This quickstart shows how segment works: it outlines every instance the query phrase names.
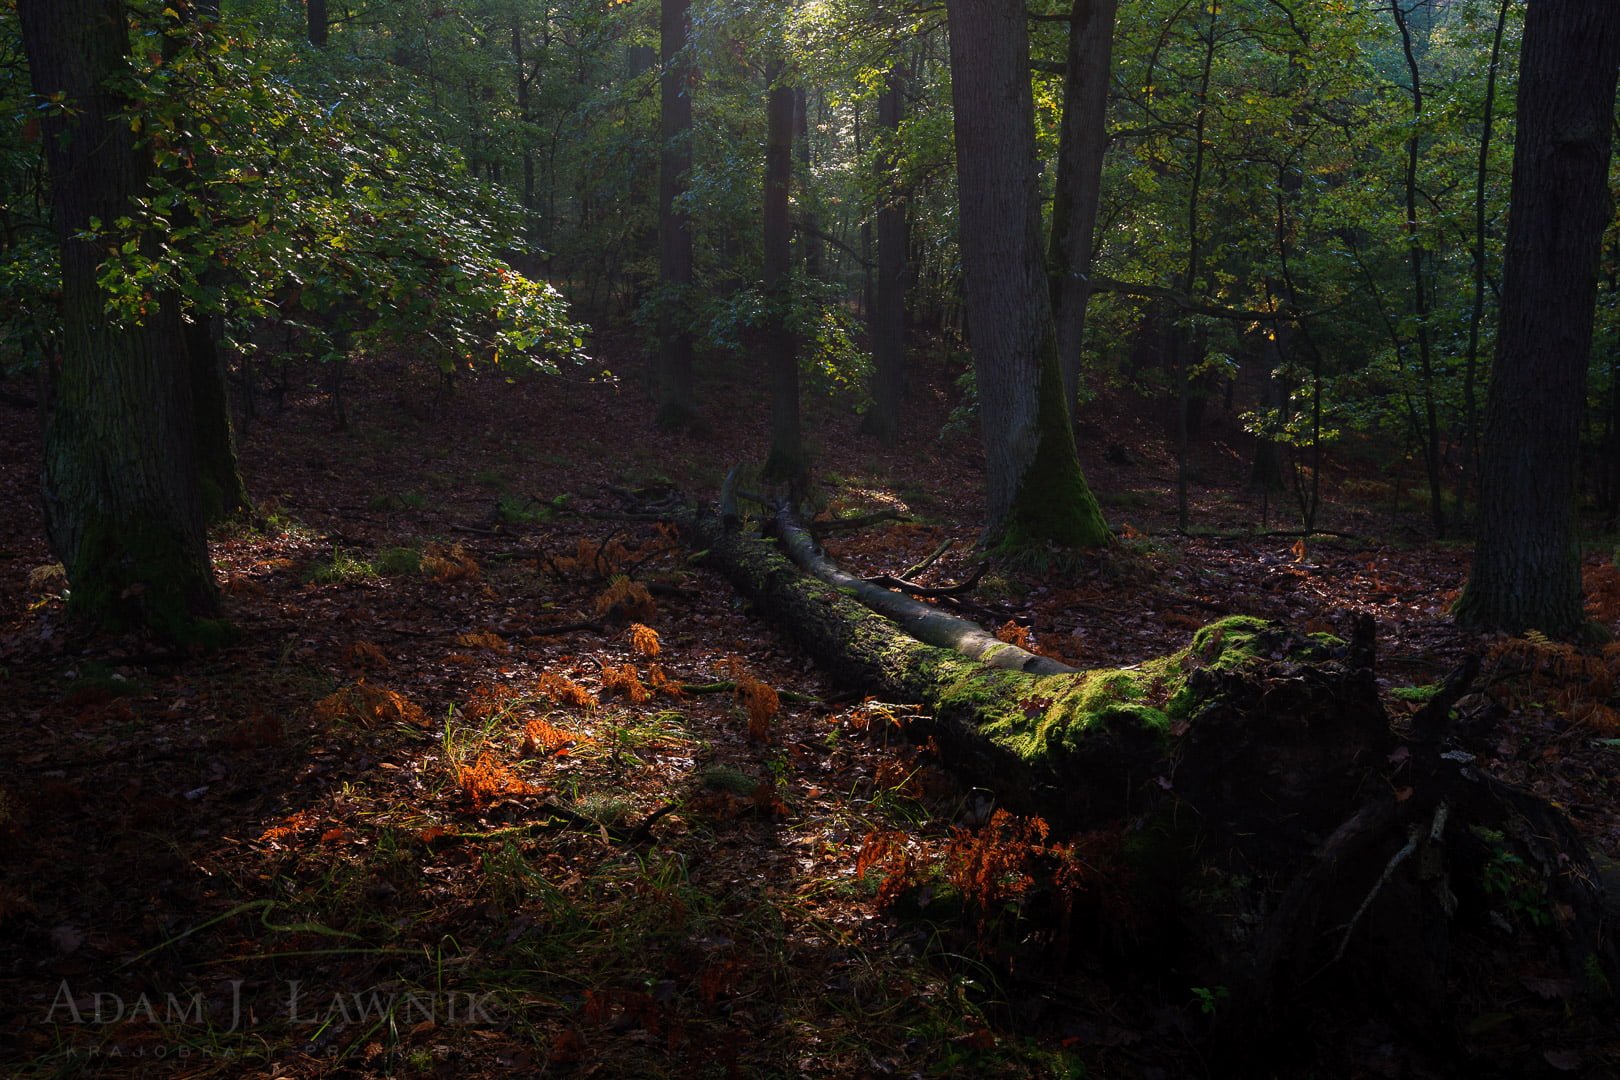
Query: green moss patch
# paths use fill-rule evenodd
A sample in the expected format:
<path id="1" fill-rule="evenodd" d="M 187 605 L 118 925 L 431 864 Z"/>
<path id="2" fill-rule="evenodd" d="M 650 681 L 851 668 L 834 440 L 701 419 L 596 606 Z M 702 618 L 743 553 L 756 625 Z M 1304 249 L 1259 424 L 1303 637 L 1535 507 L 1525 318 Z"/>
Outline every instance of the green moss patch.
<path id="1" fill-rule="evenodd" d="M 1129 668 L 1096 670 L 1069 675 L 1048 676 L 1030 683 L 1028 677 L 1015 672 L 987 671 L 966 676 L 945 689 L 934 706 L 943 716 L 955 710 L 989 717 L 979 725 L 984 736 L 1026 762 L 1036 763 L 1054 753 L 1078 752 L 1089 737 L 1111 733 L 1122 726 L 1164 738 L 1169 735 L 1170 717 L 1165 706 L 1181 683 L 1182 653 Z"/>

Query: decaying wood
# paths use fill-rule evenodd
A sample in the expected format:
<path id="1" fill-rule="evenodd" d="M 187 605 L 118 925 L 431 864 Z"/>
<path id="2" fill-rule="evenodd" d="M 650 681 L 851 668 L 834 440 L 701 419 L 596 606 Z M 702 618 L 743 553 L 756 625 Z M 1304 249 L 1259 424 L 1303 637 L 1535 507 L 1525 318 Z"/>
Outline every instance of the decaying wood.
<path id="1" fill-rule="evenodd" d="M 1522 964 L 1566 972 L 1573 999 L 1597 1000 L 1620 976 L 1600 878 L 1568 818 L 1544 800 L 1488 776 L 1447 739 L 1451 709 L 1475 677 L 1472 665 L 1453 673 L 1404 738 L 1392 729 L 1374 681 L 1374 627 L 1363 617 L 1348 643 L 1324 644 L 1278 629 L 1256 636 L 1256 654 L 1231 665 L 1190 650 L 1178 667 L 1190 698 L 1169 732 L 1133 723 L 1130 713 L 1104 714 L 1083 738 L 1054 738 L 1038 754 L 1016 753 L 993 730 L 1012 711 L 1061 710 L 1051 699 L 1091 676 L 1010 647 L 920 602 L 852 577 L 815 552 L 809 537 L 781 514 L 774 523 L 783 547 L 816 575 L 809 580 L 769 541 L 699 520 L 687 524 L 712 564 L 838 680 L 922 706 L 913 731 L 936 739 L 945 765 L 1016 811 L 1042 814 L 1059 830 L 1123 826 L 1145 862 L 1125 870 L 1156 927 L 1137 936 L 1176 943 L 1164 959 L 1188 985 L 1228 986 L 1232 994 L 1215 1031 L 1218 1051 L 1241 1057 L 1262 1033 L 1274 1038 L 1311 996 L 1329 991 L 1387 1004 L 1390 1018 L 1462 1044 L 1472 985 L 1493 979 L 1510 989 Z M 944 646 L 959 643 L 1007 666 L 992 669 Z"/>
<path id="2" fill-rule="evenodd" d="M 813 539 L 785 504 L 777 510 L 773 524 L 785 552 L 797 565 L 820 580 L 850 594 L 865 607 L 894 621 L 900 628 L 922 642 L 952 650 L 992 667 L 1039 675 L 1070 674 L 1077 669 L 1000 640 L 977 625 L 885 587 L 868 582 L 841 569 L 818 550 Z"/>

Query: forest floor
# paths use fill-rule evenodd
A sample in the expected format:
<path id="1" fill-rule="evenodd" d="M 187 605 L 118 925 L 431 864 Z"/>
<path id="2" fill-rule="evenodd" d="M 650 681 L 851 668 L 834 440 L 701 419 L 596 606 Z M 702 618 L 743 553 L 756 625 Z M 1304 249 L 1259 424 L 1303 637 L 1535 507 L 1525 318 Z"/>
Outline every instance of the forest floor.
<path id="1" fill-rule="evenodd" d="M 311 371 L 292 365 L 283 397 L 241 430 L 242 467 L 264 520 L 218 532 L 213 550 L 235 642 L 212 652 L 174 652 L 139 639 L 80 639 L 70 631 L 39 529 L 35 424 L 29 412 L 0 404 L 13 431 L 0 456 L 0 667 L 10 748 L 0 762 L 0 1072 L 7 1076 L 1175 1077 L 1212 1075 L 1197 1051 L 1225 988 L 1182 985 L 1075 954 L 1062 979 L 1025 976 L 1007 958 L 974 953 L 972 933 L 897 914 L 862 851 L 873 836 L 897 838 L 916 861 L 934 860 L 982 809 L 901 727 L 906 709 L 835 686 L 638 505 L 671 491 L 710 501 L 729 466 L 760 455 L 766 404 L 740 370 L 714 375 L 701 388 L 708 433 L 695 439 L 657 433 L 632 359 L 623 379 L 466 377 L 445 393 L 435 372 L 378 360 L 352 372 L 342 432 Z M 1025 629 L 1031 646 L 1083 667 L 1132 663 L 1184 648 L 1193 629 L 1223 614 L 1248 613 L 1342 633 L 1360 612 L 1378 620 L 1380 684 L 1397 719 L 1468 652 L 1505 657 L 1504 642 L 1452 628 L 1445 613 L 1466 575 L 1467 548 L 1426 540 L 1418 494 L 1344 452 L 1324 475 L 1323 534 L 1301 541 L 1286 512 L 1246 487 L 1246 445 L 1233 416 L 1215 410 L 1192 467 L 1192 536 L 1175 532 L 1174 465 L 1150 412 L 1117 394 L 1093 406 L 1080 430 L 1087 473 L 1122 541 L 1114 550 L 1046 574 L 991 572 L 972 597 L 982 621 Z M 935 362 L 914 384 L 903 447 L 886 451 L 861 436 L 845 402 L 811 401 L 807 409 L 822 516 L 895 511 L 904 517 L 828 538 L 832 556 L 863 573 L 901 572 L 953 540 L 922 580 L 956 582 L 972 572 L 983 487 L 976 439 L 947 428 L 953 374 Z M 1595 850 L 1620 858 L 1620 728 L 1607 652 L 1546 649 L 1546 664 L 1492 671 L 1469 707 L 1492 716 L 1480 761 L 1564 808 Z M 1371 1008 L 1329 1016 L 1258 1075 L 1424 1077 L 1470 1071 Z M 1466 1000 L 1471 1060 L 1525 1051 L 1565 1074 L 1620 1073 L 1620 1035 L 1528 1030 L 1511 1002 Z M 1588 558 L 1594 617 L 1620 619 L 1620 583 L 1607 550 Z M 1561 992 L 1527 976 L 1526 1000 Z"/>

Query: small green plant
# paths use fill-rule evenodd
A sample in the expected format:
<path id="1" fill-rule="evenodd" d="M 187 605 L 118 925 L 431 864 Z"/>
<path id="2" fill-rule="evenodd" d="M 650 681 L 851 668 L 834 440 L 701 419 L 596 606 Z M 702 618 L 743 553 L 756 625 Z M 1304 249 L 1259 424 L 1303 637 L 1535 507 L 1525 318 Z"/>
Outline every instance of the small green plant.
<path id="1" fill-rule="evenodd" d="M 418 548 L 407 546 L 389 546 L 379 550 L 372 563 L 377 573 L 386 576 L 416 575 L 420 571 L 421 553 Z"/>
<path id="2" fill-rule="evenodd" d="M 1440 683 L 1424 685 L 1393 688 L 1390 692 L 1392 696 L 1399 700 L 1414 703 L 1427 703 L 1441 690 Z"/>
<path id="3" fill-rule="evenodd" d="M 501 522 L 512 525 L 539 524 L 551 521 L 555 516 L 554 503 L 544 503 L 529 497 L 514 495 L 502 495 L 497 502 L 497 516 Z M 558 498 L 566 499 L 566 495 Z"/>
<path id="4" fill-rule="evenodd" d="M 790 766 L 786 753 L 777 753 L 767 760 L 767 766 L 775 786 L 780 787 L 787 785 L 790 770 Z"/>
<path id="5" fill-rule="evenodd" d="M 426 498 L 418 492 L 388 492 L 373 495 L 368 501 L 368 508 L 373 511 L 389 511 L 420 510 L 426 506 Z"/>
<path id="6" fill-rule="evenodd" d="M 1227 999 L 1230 995 L 1229 988 L 1223 985 L 1208 987 L 1191 987 L 1190 989 L 1201 1013 L 1206 1016 L 1214 1016 L 1221 1002 Z"/>
<path id="7" fill-rule="evenodd" d="M 313 564 L 307 576 L 311 582 L 318 584 L 350 583 L 375 578 L 378 573 L 371 563 L 339 548 L 335 548 L 330 561 Z"/>
<path id="8" fill-rule="evenodd" d="M 1554 922 L 1548 898 L 1536 872 L 1518 855 L 1507 848 L 1505 834 L 1492 830 L 1476 827 L 1471 830 L 1475 836 L 1491 845 L 1491 853 L 1480 870 L 1480 886 L 1486 895 L 1499 901 L 1513 920 L 1539 928 L 1549 928 Z"/>

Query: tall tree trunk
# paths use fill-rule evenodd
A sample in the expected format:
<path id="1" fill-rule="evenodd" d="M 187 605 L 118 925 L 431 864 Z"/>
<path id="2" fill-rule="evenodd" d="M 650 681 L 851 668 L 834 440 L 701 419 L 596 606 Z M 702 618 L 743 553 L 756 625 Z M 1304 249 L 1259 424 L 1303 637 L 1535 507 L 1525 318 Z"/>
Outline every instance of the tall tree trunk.
<path id="1" fill-rule="evenodd" d="M 771 381 L 771 447 L 764 471 L 766 477 L 796 484 L 803 480 L 805 468 L 801 438 L 797 342 L 788 317 L 792 302 L 790 193 L 792 172 L 792 141 L 794 125 L 794 89 L 784 82 L 784 67 L 774 62 L 768 70 L 766 163 L 764 188 L 763 229 L 764 285 L 769 322 L 766 347 Z"/>
<path id="2" fill-rule="evenodd" d="M 897 64 L 888 74 L 886 87 L 878 102 L 878 151 L 874 160 L 876 207 L 877 272 L 873 300 L 869 309 L 874 365 L 872 388 L 873 404 L 865 419 L 864 429 L 885 445 L 892 446 L 899 441 L 901 408 L 906 378 L 906 312 L 907 262 L 909 243 L 905 194 L 896 178 L 896 147 L 904 108 L 905 72 Z"/>
<path id="3" fill-rule="evenodd" d="M 1217 23 L 1221 5 L 1212 2 L 1207 8 L 1208 22 L 1193 133 L 1193 162 L 1187 206 L 1188 254 L 1182 287 L 1187 297 L 1198 296 L 1203 254 L 1200 227 L 1200 204 L 1204 179 L 1205 143 L 1209 106 L 1208 97 L 1217 45 Z M 1190 523 L 1188 492 L 1189 415 L 1192 398 L 1192 368 L 1202 357 L 1202 337 L 1177 324 L 1171 331 L 1172 357 L 1175 367 L 1176 395 L 1175 433 L 1177 456 L 1177 480 L 1176 485 L 1178 529 L 1186 533 Z"/>
<path id="4" fill-rule="evenodd" d="M 1473 301 L 1464 361 L 1463 395 L 1464 421 L 1462 444 L 1462 471 L 1454 503 L 1453 519 L 1465 528 L 1465 507 L 1475 473 L 1479 454 L 1477 397 L 1476 390 L 1480 343 L 1487 291 L 1486 257 L 1487 253 L 1487 200 L 1490 154 L 1494 131 L 1494 107 L 1501 52 L 1511 0 L 1501 0 L 1494 28 L 1482 113 L 1482 129 L 1476 167 L 1474 200 Z"/>
<path id="5" fill-rule="evenodd" d="M 514 15 L 511 26 L 511 47 L 513 58 L 520 150 L 523 174 L 522 205 L 524 213 L 524 231 L 526 243 L 532 248 L 536 240 L 536 161 L 530 134 L 532 119 L 531 86 L 533 75 L 528 69 L 522 19 Z"/>
<path id="6" fill-rule="evenodd" d="M 1072 411 L 1077 402 L 1083 330 L 1091 289 L 1089 279 L 1103 160 L 1107 146 L 1106 111 L 1117 0 L 1072 0 L 1049 258 L 1059 357 L 1066 403 Z"/>
<path id="7" fill-rule="evenodd" d="M 813 158 L 809 112 L 810 104 L 808 91 L 802 86 L 793 88 L 793 122 L 795 166 L 798 177 L 802 245 L 805 274 L 811 281 L 820 278 L 824 272 L 825 246 L 822 237 L 822 225 L 816 204 L 813 200 Z"/>
<path id="8" fill-rule="evenodd" d="M 988 535 L 1006 549 L 1052 544 L 1068 547 L 1098 546 L 1110 540 L 1101 512 L 1080 471 L 1063 390 L 1043 250 L 1040 200 L 1037 182 L 1027 28 L 1023 6 L 999 0 L 948 0 L 962 264 L 986 455 Z"/>
<path id="9" fill-rule="evenodd" d="M 685 429 L 693 423 L 693 334 L 685 322 L 684 301 L 693 279 L 693 247 L 689 216 L 681 203 L 689 187 L 692 164 L 691 131 L 692 127 L 691 66 L 687 45 L 690 0 L 661 0 L 661 146 L 659 180 L 659 238 L 661 293 L 658 322 L 658 425 L 667 429 Z"/>
<path id="10" fill-rule="evenodd" d="M 215 611 L 217 596 L 207 549 L 195 454 L 192 392 L 176 306 L 159 302 L 155 316 L 138 325 L 118 325 L 107 315 L 107 296 L 97 281 L 103 252 L 90 221 L 113 222 L 135 210 L 132 200 L 145 194 L 150 163 L 133 143 L 113 81 L 124 71 L 129 47 L 127 12 L 121 0 L 22 0 L 16 5 L 35 92 L 69 107 L 49 110 L 42 121 L 61 253 L 63 333 L 61 355 L 50 364 L 43 478 L 47 540 L 68 571 L 71 613 L 91 626 L 145 626 L 175 638 L 191 637 L 198 617 Z"/>
<path id="11" fill-rule="evenodd" d="M 318 48 L 323 48 L 327 45 L 329 32 L 328 0 L 306 0 L 306 30 L 308 41 Z"/>
<path id="12" fill-rule="evenodd" d="M 1431 520 L 1437 537 L 1445 537 L 1446 521 L 1441 469 L 1440 428 L 1434 382 L 1432 339 L 1429 324 L 1430 308 L 1428 260 L 1419 230 L 1418 202 L 1420 197 L 1417 175 L 1421 146 L 1419 132 L 1425 109 L 1420 69 L 1415 54 L 1407 10 L 1402 7 L 1403 0 L 1390 0 L 1391 11 L 1401 36 L 1403 54 L 1411 81 L 1412 133 L 1407 141 L 1404 186 L 1409 269 L 1412 282 L 1412 309 L 1416 331 L 1422 411 L 1420 432 L 1430 497 Z"/>
<path id="13" fill-rule="evenodd" d="M 1487 400 L 1481 474 L 1480 521 L 1472 571 L 1456 612 L 1459 622 L 1516 631 L 1534 628 L 1555 636 L 1575 635 L 1584 627 L 1575 500 L 1580 421 L 1583 412 L 1602 235 L 1612 213 L 1608 181 L 1617 68 L 1620 64 L 1620 6 L 1605 0 L 1538 0 L 1528 6 L 1522 40 L 1514 159 L 1501 319 L 1494 373 Z"/>
<path id="14" fill-rule="evenodd" d="M 226 384 L 224 360 L 220 352 L 213 319 L 207 313 L 191 312 L 180 326 L 186 363 L 191 383 L 196 459 L 205 520 L 212 523 L 250 509 L 252 504 L 239 470 Z M 196 0 L 179 10 L 195 32 L 209 33 L 220 17 L 219 0 Z M 196 217 L 184 203 L 173 214 L 172 224 L 177 231 L 196 227 Z M 171 61 L 182 46 L 174 35 L 165 38 L 164 53 Z M 205 143 L 194 146 L 195 154 L 207 153 Z M 168 297 L 164 301 L 178 304 L 178 298 Z"/>

